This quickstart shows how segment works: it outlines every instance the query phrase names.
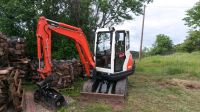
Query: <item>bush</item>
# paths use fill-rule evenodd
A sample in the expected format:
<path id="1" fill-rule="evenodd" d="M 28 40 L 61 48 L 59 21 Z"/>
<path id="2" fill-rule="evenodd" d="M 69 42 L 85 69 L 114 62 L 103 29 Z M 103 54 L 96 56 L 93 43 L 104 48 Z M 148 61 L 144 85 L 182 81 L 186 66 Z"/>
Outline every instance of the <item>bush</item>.
<path id="1" fill-rule="evenodd" d="M 200 31 L 190 31 L 188 36 L 186 40 L 184 41 L 183 46 L 184 50 L 190 53 L 194 51 L 200 51 Z"/>
<path id="2" fill-rule="evenodd" d="M 158 55 L 166 54 L 170 54 L 173 50 L 173 46 L 172 48 L 173 44 L 172 41 L 169 36 L 167 36 L 163 34 L 160 34 L 155 37 L 157 37 L 156 40 L 155 44 L 153 46 L 152 50 L 150 51 L 151 53 L 149 54 L 155 55 L 160 54 Z"/>

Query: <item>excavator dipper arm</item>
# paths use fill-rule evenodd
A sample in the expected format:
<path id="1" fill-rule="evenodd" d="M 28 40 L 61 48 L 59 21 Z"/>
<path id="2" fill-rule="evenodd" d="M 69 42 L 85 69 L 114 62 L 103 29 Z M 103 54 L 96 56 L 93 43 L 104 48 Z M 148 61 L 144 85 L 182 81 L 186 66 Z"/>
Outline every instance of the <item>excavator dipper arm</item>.
<path id="1" fill-rule="evenodd" d="M 63 23 L 57 22 L 47 19 L 43 16 L 39 18 L 39 20 L 37 28 L 37 35 L 36 33 L 37 39 L 37 48 L 38 54 L 39 66 L 38 71 L 42 79 L 44 79 L 51 74 L 52 70 L 51 53 L 51 32 L 55 32 L 59 34 L 63 35 L 71 39 L 75 42 L 75 45 L 80 57 L 80 59 L 84 67 L 86 73 L 89 78 L 90 76 L 90 71 L 91 67 L 93 70 L 95 67 L 95 63 L 93 59 L 93 57 L 89 48 L 89 46 L 85 36 L 82 30 L 79 28 L 69 25 Z M 42 65 L 40 61 L 43 57 L 44 61 L 44 65 L 42 66 L 40 65 Z"/>

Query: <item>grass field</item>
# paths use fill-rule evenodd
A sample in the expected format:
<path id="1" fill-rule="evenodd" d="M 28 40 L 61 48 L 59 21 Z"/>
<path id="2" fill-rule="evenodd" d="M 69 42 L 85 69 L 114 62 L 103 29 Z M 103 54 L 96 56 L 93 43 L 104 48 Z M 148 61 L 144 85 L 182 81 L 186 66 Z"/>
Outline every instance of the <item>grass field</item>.
<path id="1" fill-rule="evenodd" d="M 186 53 L 178 53 L 166 56 L 155 56 L 143 58 L 141 62 L 137 62 L 137 66 L 136 73 L 129 77 L 128 87 L 129 91 L 129 95 L 125 103 L 122 107 L 116 109 L 116 107 L 108 104 L 103 103 L 82 103 L 76 100 L 73 101 L 70 105 L 65 108 L 61 109 L 60 112 L 69 112 L 67 111 L 76 112 L 110 112 L 114 111 L 125 112 L 200 112 L 200 88 L 196 88 L 195 84 L 200 86 L 200 52 L 195 52 L 190 54 Z M 67 94 L 75 99 L 79 96 L 78 92 L 80 91 L 80 87 L 75 87 L 70 91 L 64 92 L 64 94 Z M 190 87 L 190 86 L 186 87 L 181 83 L 175 83 L 170 84 L 169 82 L 173 82 L 174 79 L 181 82 L 183 80 L 188 82 L 186 83 L 192 83 L 188 85 L 192 85 L 194 80 L 195 81 L 194 85 Z M 78 86 L 81 86 L 82 82 L 78 82 Z"/>
<path id="2" fill-rule="evenodd" d="M 176 112 L 200 112 L 200 58 L 200 52 L 195 52 L 190 54 L 188 53 L 176 53 L 171 55 L 163 56 L 153 56 L 144 58 L 139 63 L 137 60 L 136 73 L 129 77 L 128 86 L 128 97 L 124 104 L 118 105 L 109 104 L 104 102 L 84 102 L 79 100 L 82 85 L 85 80 L 80 79 L 75 82 L 72 87 L 65 90 L 60 90 L 60 92 L 67 96 L 72 97 L 69 105 L 58 111 L 61 112 L 116 112 Z M 35 90 L 37 87 L 30 84 L 30 86 L 25 86 L 25 90 Z"/>

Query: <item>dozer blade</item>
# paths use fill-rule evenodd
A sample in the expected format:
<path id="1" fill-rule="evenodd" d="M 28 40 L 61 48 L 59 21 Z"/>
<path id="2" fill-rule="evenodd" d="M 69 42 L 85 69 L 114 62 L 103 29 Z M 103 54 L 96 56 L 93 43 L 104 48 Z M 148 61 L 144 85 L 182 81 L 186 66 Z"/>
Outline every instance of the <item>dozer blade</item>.
<path id="1" fill-rule="evenodd" d="M 102 80 L 88 80 L 88 81 L 84 83 L 83 87 L 83 91 L 81 93 L 82 98 L 86 100 L 90 100 L 101 101 L 109 101 L 122 102 L 122 103 L 124 102 L 127 95 L 127 79 L 123 79 L 118 81 L 112 82 L 110 82 Z"/>

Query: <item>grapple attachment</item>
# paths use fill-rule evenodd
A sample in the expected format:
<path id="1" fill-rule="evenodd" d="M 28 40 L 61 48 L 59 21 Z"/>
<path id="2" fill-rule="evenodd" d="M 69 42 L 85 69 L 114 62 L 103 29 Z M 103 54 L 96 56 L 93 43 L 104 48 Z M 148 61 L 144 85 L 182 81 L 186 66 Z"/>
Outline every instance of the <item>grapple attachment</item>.
<path id="1" fill-rule="evenodd" d="M 34 96 L 34 101 L 41 104 L 46 107 L 50 109 L 56 110 L 62 107 L 63 105 L 64 107 L 67 103 L 61 93 L 57 92 L 55 89 L 51 88 L 51 82 L 53 79 L 54 78 L 51 77 L 47 78 L 41 82 L 37 84 L 39 88 L 39 89 L 35 91 Z"/>
<path id="2" fill-rule="evenodd" d="M 45 90 L 40 89 L 36 90 L 34 94 L 34 101 L 40 103 L 44 106 L 45 106 L 50 109 L 54 109 L 55 110 L 61 108 L 61 107 L 66 105 L 67 104 L 64 97 L 58 92 L 55 90 L 50 88 Z"/>

